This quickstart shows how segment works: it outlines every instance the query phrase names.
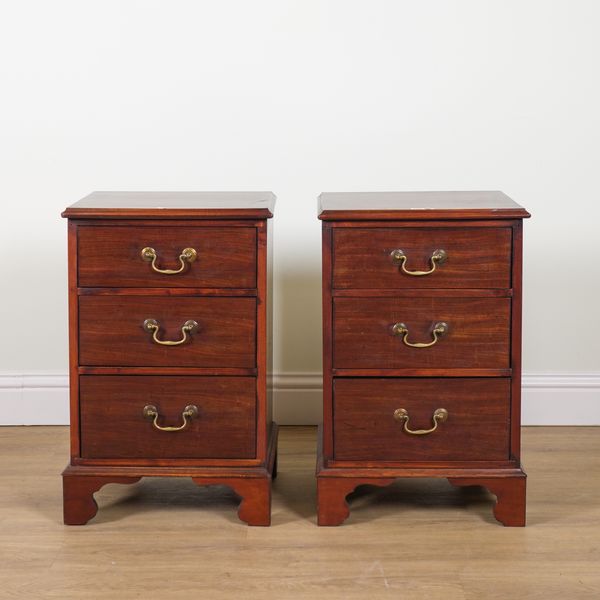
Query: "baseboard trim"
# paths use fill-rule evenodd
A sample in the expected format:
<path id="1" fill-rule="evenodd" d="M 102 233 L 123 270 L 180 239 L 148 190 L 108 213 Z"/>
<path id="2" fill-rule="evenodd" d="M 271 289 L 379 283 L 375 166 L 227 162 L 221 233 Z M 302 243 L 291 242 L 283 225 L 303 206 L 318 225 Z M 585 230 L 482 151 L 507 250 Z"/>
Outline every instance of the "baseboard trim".
<path id="1" fill-rule="evenodd" d="M 69 423 L 68 393 L 68 379 L 67 375 L 45 374 L 0 374 L 0 425 L 63 425 Z"/>
<path id="2" fill-rule="evenodd" d="M 586 374 L 528 374 L 523 376 L 523 399 L 522 420 L 524 425 L 576 425 L 585 426 L 600 425 L 600 373 Z M 0 374 L 0 425 L 63 425 L 69 422 L 68 401 L 68 376 L 61 374 Z M 321 375 L 317 373 L 280 373 L 273 376 L 274 418 L 280 425 L 311 425 L 320 423 L 322 413 L 321 394 Z"/>

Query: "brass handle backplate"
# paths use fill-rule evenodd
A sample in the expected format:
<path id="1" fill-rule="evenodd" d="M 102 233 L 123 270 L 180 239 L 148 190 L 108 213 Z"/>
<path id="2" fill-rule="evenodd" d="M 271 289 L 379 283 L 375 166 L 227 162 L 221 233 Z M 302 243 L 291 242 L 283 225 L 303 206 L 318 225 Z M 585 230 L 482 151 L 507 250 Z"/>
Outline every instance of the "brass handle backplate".
<path id="1" fill-rule="evenodd" d="M 198 408 L 194 405 L 189 405 L 185 407 L 182 413 L 183 423 L 182 425 L 176 427 L 170 426 L 162 426 L 158 424 L 159 414 L 157 407 L 153 405 L 146 405 L 143 409 L 143 416 L 147 419 L 151 419 L 154 427 L 155 428 L 161 431 L 172 432 L 180 431 L 186 428 L 191 419 L 198 417 Z"/>
<path id="2" fill-rule="evenodd" d="M 162 269 L 157 266 L 156 263 L 158 257 L 154 248 L 150 247 L 144 247 L 141 252 L 141 256 L 143 260 L 151 262 L 151 266 L 154 271 L 161 274 L 172 275 L 181 273 L 185 270 L 187 265 L 195 261 L 197 257 L 197 251 L 193 248 L 184 248 L 179 256 L 180 265 L 180 269 Z"/>
<path id="3" fill-rule="evenodd" d="M 395 335 L 402 336 L 402 340 L 405 345 L 415 348 L 425 348 L 430 347 L 436 344 L 441 336 L 447 333 L 449 325 L 444 322 L 436 322 L 432 331 L 433 339 L 431 342 L 425 343 L 413 343 L 408 340 L 409 331 L 407 326 L 403 323 L 398 323 L 394 324 L 392 330 Z"/>
<path id="4" fill-rule="evenodd" d="M 144 329 L 149 332 L 152 332 L 152 340 L 159 345 L 172 346 L 176 346 L 185 343 L 188 339 L 188 334 L 190 334 L 197 330 L 198 326 L 197 322 L 193 320 L 187 320 L 181 328 L 182 336 L 180 340 L 171 341 L 167 340 L 161 340 L 157 337 L 160 329 L 160 325 L 156 319 L 146 319 L 143 323 Z"/>
<path id="5" fill-rule="evenodd" d="M 413 430 L 408 427 L 410 418 L 407 410 L 403 408 L 399 408 L 394 411 L 393 415 L 394 419 L 402 423 L 403 423 L 403 428 L 405 432 L 411 435 L 426 435 L 434 432 L 438 428 L 438 424 L 445 422 L 448 418 L 449 414 L 447 410 L 443 408 L 439 408 L 435 410 L 432 417 L 433 427 L 429 429 Z"/>
<path id="6" fill-rule="evenodd" d="M 433 252 L 430 258 L 431 268 L 426 271 L 411 271 L 406 269 L 406 263 L 408 259 L 407 255 L 400 248 L 392 251 L 390 255 L 393 262 L 400 265 L 401 270 L 406 274 L 412 276 L 423 276 L 431 274 L 436 271 L 437 266 L 441 264 L 447 260 L 447 253 L 442 249 L 438 249 Z"/>

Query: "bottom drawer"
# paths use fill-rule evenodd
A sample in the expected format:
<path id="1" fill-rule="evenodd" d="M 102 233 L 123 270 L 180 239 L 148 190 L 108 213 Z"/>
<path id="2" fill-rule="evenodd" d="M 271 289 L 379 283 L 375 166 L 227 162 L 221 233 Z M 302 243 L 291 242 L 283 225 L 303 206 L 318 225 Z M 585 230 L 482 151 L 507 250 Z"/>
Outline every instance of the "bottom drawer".
<path id="1" fill-rule="evenodd" d="M 334 380 L 334 459 L 339 460 L 409 461 L 500 461 L 509 459 L 510 378 L 376 378 L 354 379 L 339 378 Z M 405 425 L 411 430 L 428 430 L 434 427 L 433 413 L 438 409 L 445 409 L 448 413 L 446 421 L 438 420 L 437 428 L 430 433 L 418 435 L 407 433 L 404 429 Z M 395 411 L 404 408 L 409 416 L 408 423 L 395 417 Z"/>
<path id="2" fill-rule="evenodd" d="M 87 458 L 255 458 L 256 426 L 256 379 L 245 377 L 158 376 L 101 376 L 80 376 L 80 405 L 81 457 Z M 184 422 L 183 412 L 186 406 L 193 405 L 197 408 L 197 416 L 186 417 L 187 425 L 179 431 L 161 431 L 154 426 L 152 414 L 144 416 L 144 406 L 155 406 L 158 413 L 156 424 L 161 427 L 180 427 Z"/>

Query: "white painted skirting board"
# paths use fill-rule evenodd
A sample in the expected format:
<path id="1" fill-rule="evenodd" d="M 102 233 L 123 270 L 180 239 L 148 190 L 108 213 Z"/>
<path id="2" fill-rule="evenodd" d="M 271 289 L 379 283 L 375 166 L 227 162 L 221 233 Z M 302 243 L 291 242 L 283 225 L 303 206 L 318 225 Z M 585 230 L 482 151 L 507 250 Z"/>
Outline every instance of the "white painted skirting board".
<path id="1" fill-rule="evenodd" d="M 523 425 L 600 425 L 600 373 L 590 374 L 564 374 L 560 375 L 528 374 L 523 377 Z M 20 374 L 0 374 L 0 425 L 60 425 L 68 423 L 68 379 L 66 375 Z M 274 376 L 274 418 L 280 425 L 311 425 L 321 422 L 321 376 L 317 373 L 285 373 Z"/>

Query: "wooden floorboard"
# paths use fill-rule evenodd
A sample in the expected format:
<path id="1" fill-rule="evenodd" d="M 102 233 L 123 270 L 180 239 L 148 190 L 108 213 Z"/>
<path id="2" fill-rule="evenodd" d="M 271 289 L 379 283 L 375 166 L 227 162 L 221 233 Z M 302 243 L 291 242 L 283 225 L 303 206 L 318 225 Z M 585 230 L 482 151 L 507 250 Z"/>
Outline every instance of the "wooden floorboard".
<path id="1" fill-rule="evenodd" d="M 492 519 L 492 499 L 484 490 L 452 488 L 446 481 L 404 480 L 386 488 L 361 488 L 351 496 L 352 516 L 339 528 L 316 527 L 314 475 L 316 432 L 313 428 L 281 428 L 279 474 L 274 486 L 272 527 L 252 529 L 236 519 L 237 498 L 227 488 L 199 488 L 188 480 L 148 479 L 132 486 L 108 485 L 97 494 L 100 512 L 86 527 L 64 527 L 62 521 L 60 473 L 68 455 L 68 430 L 63 427 L 0 427 L 0 598 L 82 600 L 127 599 L 283 599 L 287 598 L 369 600 L 380 598 L 458 600 L 600 598 L 600 428 L 525 428 L 523 432 L 523 462 L 528 475 L 528 527 L 507 529 Z"/>

